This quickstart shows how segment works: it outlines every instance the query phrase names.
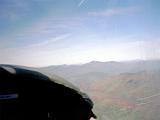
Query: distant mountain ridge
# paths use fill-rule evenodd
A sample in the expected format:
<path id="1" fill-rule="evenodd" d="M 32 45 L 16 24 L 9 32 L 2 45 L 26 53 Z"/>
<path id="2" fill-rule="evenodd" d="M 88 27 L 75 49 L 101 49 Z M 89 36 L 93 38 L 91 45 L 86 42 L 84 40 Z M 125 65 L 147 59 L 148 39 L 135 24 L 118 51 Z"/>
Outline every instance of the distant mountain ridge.
<path id="1" fill-rule="evenodd" d="M 111 61 L 109 62 L 105 62 L 93 61 L 85 64 L 75 65 L 61 65 L 51 66 L 40 68 L 43 71 L 45 71 L 49 73 L 53 73 L 60 76 L 65 78 L 69 80 L 74 80 L 72 79 L 76 77 L 89 74 L 88 75 L 92 73 L 97 74 L 95 73 L 99 74 L 102 73 L 103 75 L 106 74 L 114 74 L 129 73 L 134 73 L 144 71 L 149 71 L 160 70 L 160 60 L 152 60 L 146 61 L 138 60 L 140 61 L 136 61 L 120 62 Z"/>

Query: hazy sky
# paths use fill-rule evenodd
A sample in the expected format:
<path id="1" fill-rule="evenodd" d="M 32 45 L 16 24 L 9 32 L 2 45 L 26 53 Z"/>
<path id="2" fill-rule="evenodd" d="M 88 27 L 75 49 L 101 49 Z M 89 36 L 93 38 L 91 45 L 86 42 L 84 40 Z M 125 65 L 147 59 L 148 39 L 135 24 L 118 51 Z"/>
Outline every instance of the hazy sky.
<path id="1" fill-rule="evenodd" d="M 159 47 L 160 43 L 160 0 L 0 0 L 0 63 L 13 64 L 32 66 L 41 66 L 61 64 L 71 64 L 88 62 L 93 60 L 104 61 L 118 61 L 140 59 L 160 59 L 160 51 Z"/>

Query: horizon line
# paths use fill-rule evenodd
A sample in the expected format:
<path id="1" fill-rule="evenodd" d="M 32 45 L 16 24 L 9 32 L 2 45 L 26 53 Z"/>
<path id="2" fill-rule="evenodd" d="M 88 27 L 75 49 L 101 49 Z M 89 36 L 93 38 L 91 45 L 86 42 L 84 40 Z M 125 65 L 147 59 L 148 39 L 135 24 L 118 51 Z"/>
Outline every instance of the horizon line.
<path id="1" fill-rule="evenodd" d="M 135 59 L 133 60 L 121 60 L 117 61 L 119 60 L 115 61 L 114 60 L 112 61 L 113 60 L 107 61 L 102 61 L 96 60 L 92 60 L 88 62 L 79 63 L 67 64 L 53 64 L 41 66 L 33 66 L 31 67 L 40 68 L 54 66 L 66 66 L 77 65 L 77 66 L 91 63 L 96 62 L 104 63 L 115 62 L 119 63 L 126 62 L 133 62 L 146 61 L 160 61 L 160 59 Z"/>
<path id="2" fill-rule="evenodd" d="M 126 62 L 133 62 L 148 61 L 160 61 L 160 59 L 135 59 L 131 60 L 116 60 L 118 61 L 114 60 L 104 61 L 96 60 L 92 60 L 87 62 L 83 62 L 70 64 L 64 64 L 66 63 L 62 64 L 55 64 L 43 65 L 39 66 L 41 65 L 27 65 L 21 64 L 7 63 L 0 63 L 0 65 L 12 65 L 24 67 L 35 68 L 40 68 L 54 66 L 67 66 L 76 65 L 77 66 L 91 63 L 96 62 L 104 63 L 115 62 L 119 63 Z"/>

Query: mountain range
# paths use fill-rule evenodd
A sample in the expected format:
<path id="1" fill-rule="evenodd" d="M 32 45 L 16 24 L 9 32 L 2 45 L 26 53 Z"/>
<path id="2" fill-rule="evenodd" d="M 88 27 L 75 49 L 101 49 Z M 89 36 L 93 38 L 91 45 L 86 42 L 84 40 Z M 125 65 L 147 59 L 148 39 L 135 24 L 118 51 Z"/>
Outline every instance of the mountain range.
<path id="1" fill-rule="evenodd" d="M 159 120 L 160 118 L 160 78 L 160 60 L 150 60 L 146 61 L 142 60 L 136 60 L 138 61 L 114 62 L 115 61 L 105 62 L 93 61 L 89 63 L 84 64 L 72 65 L 60 65 L 38 68 L 38 70 L 51 75 L 52 76 L 59 76 L 69 81 L 80 88 L 83 91 L 89 94 L 89 95 L 93 100 L 95 104 L 94 110 L 98 116 L 98 120 Z"/>

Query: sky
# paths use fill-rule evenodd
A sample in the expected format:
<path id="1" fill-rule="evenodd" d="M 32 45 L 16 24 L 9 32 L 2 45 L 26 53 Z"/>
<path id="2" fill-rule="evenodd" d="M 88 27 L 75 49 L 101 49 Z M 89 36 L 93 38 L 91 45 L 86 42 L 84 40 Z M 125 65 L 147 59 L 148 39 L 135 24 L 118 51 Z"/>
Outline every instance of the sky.
<path id="1" fill-rule="evenodd" d="M 99 61 L 118 61 L 139 60 L 160 59 L 160 51 L 159 47 L 160 43 L 160 0 L 0 0 L 0 64 L 12 64 L 30 66 L 42 66 L 66 64 L 77 64 L 86 63 L 94 60 Z"/>

